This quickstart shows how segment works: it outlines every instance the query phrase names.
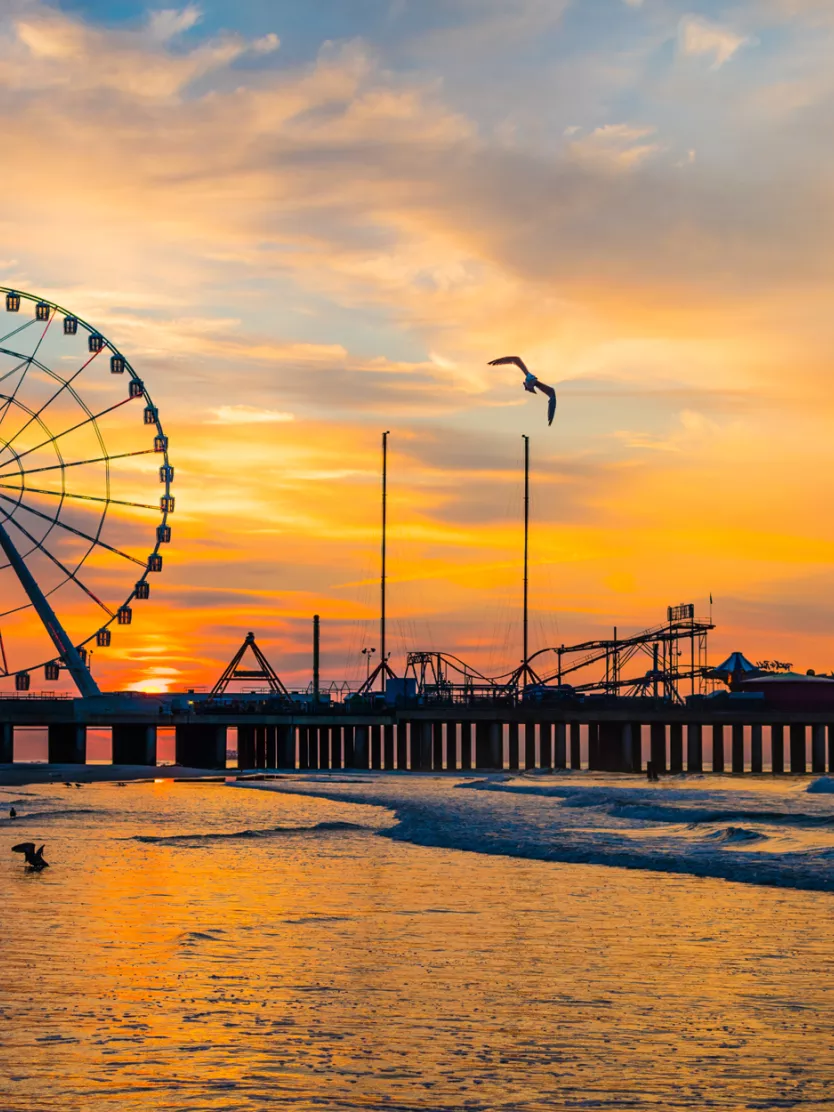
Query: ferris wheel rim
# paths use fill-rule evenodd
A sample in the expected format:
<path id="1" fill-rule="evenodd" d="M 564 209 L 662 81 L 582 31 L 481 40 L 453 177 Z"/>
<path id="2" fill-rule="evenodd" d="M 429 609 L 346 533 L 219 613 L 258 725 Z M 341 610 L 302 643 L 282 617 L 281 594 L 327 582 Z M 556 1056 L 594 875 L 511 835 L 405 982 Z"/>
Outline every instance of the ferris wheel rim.
<path id="1" fill-rule="evenodd" d="M 12 398 L 0 393 L 0 425 L 13 402 L 30 414 L 31 420 L 12 437 L 12 441 L 37 418 L 46 435 L 50 431 L 39 416 L 65 389 L 87 417 L 77 425 L 56 434 L 27 452 L 18 453 L 0 435 L 0 458 L 9 449 L 13 458 L 0 462 L 0 522 L 12 524 L 34 543 L 26 554 L 26 560 L 38 549 L 60 566 L 66 576 L 44 594 L 48 598 L 72 581 L 86 592 L 109 616 L 75 646 L 80 649 L 87 646 L 119 619 L 119 613 L 130 605 L 147 579 L 163 541 L 162 536 L 173 507 L 168 440 L 152 396 L 130 361 L 117 346 L 87 320 L 54 301 L 15 287 L 0 286 L 0 297 L 10 295 L 50 310 L 45 329 L 32 355 L 10 350 L 1 345 L 43 319 L 35 316 L 0 338 L 0 354 L 22 359 L 26 364 Z M 96 337 L 101 346 L 66 380 L 36 357 L 44 337 L 59 314 L 75 320 L 76 328 Z M 98 547 L 138 565 L 142 570 L 125 600 L 114 609 L 103 603 L 75 575 Z M 111 460 L 155 453 L 161 460 L 160 481 L 164 489 L 159 506 L 111 498 Z M 131 385 L 129 397 L 94 415 L 72 384 L 104 350 L 119 359 Z M 150 410 L 156 434 L 154 448 L 121 453 L 108 451 L 97 420 L 127 403 L 144 399 L 146 416 Z M 157 515 L 156 535 L 147 558 L 142 560 L 102 540 L 101 535 L 111 504 L 151 510 Z M 61 386 L 35 414 L 15 397 L 30 366 L 35 366 Z M 57 526 L 91 542 L 71 572 L 41 545 Z M 91 463 L 104 463 L 105 497 L 78 495 L 66 491 L 66 469 Z M 103 455 L 84 460 L 65 461 L 56 442 L 60 437 L 91 424 Z M 68 497 L 104 504 L 94 537 L 61 521 L 60 514 Z M 61 492 L 35 489 L 26 487 L 26 474 L 61 470 Z M 45 467 L 24 470 L 19 466 L 23 457 L 48 445 L 53 445 L 59 462 Z M 22 502 L 26 493 L 60 497 L 54 520 Z M 20 510 L 51 522 L 38 543 L 13 515 Z M 19 496 L 12 510 L 7 511 L 1 503 L 15 500 L 3 493 L 3 479 L 15 476 L 22 481 Z M 50 658 L 4 674 L 9 675 L 34 671 L 58 660 L 54 654 Z M 0 614 L 0 619 L 33 606 L 32 601 Z M 1 382 L 21 368 L 16 368 L 2 377 Z M 0 572 L 9 567 L 8 563 L 0 566 Z M 19 471 L 9 470 L 15 463 Z"/>

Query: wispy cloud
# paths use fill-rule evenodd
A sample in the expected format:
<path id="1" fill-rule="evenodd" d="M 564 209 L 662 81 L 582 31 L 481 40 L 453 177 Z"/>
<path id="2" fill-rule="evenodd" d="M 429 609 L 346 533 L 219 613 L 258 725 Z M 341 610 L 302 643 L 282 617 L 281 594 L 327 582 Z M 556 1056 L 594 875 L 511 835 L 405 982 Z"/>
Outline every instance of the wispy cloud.
<path id="1" fill-rule="evenodd" d="M 161 42 L 165 42 L 197 25 L 202 17 L 202 12 L 196 5 L 190 4 L 181 9 L 168 9 L 152 10 L 148 15 L 148 28 L 151 36 Z"/>
<path id="2" fill-rule="evenodd" d="M 229 425 L 249 425 L 285 423 L 295 420 L 295 416 L 288 412 L 264 409 L 242 404 L 222 406 L 212 411 L 212 417 L 210 423 Z"/>
<path id="3" fill-rule="evenodd" d="M 655 135 L 655 128 L 647 126 L 638 126 L 623 123 L 602 125 L 586 136 L 572 139 L 568 149 L 573 158 L 594 168 L 602 169 L 627 170 L 635 167 L 661 149 L 658 143 L 647 141 Z"/>
<path id="4" fill-rule="evenodd" d="M 678 40 L 681 53 L 692 56 L 708 56 L 712 58 L 714 69 L 718 69 L 730 60 L 743 46 L 751 44 L 752 39 L 738 33 L 731 28 L 694 15 L 687 15 L 680 20 L 678 32 Z"/>

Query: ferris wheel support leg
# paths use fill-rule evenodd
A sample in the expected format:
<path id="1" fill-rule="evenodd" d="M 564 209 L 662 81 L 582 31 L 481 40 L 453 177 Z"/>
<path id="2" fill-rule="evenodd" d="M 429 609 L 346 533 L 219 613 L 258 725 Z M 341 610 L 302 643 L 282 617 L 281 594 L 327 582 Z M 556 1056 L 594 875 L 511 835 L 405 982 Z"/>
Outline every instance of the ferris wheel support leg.
<path id="1" fill-rule="evenodd" d="M 91 697 L 101 695 L 100 691 L 79 653 L 64 630 L 51 606 L 18 552 L 3 524 L 0 524 L 0 545 L 19 579 L 24 590 L 82 696 Z"/>

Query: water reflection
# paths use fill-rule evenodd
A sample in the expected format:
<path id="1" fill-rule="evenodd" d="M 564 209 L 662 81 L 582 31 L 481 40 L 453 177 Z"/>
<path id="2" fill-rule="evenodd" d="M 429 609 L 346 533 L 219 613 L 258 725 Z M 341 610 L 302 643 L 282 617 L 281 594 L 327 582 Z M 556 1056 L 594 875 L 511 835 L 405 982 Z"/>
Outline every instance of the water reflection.
<path id="1" fill-rule="evenodd" d="M 581 865 L 559 865 L 403 844 L 376 835 L 394 822 L 390 812 L 378 807 L 228 788 L 165 784 L 2 789 L 0 805 L 16 799 L 21 825 L 0 824 L 3 960 L 1 1070 L 8 1079 L 0 1105 L 7 1110 L 214 1109 L 431 1109 L 674 1108 L 830 1107 L 832 1012 L 828 986 L 831 896 Z M 52 867 L 40 876 L 27 875 L 7 847 L 24 836 L 45 841 Z"/>

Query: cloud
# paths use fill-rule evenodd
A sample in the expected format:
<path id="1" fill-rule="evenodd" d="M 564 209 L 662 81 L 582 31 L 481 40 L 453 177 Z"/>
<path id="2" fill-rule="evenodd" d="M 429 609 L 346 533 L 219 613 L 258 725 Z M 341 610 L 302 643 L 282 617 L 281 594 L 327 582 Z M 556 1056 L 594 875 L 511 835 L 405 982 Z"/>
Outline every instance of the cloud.
<path id="1" fill-rule="evenodd" d="M 537 545 L 558 568 L 549 608 L 602 615 L 611 574 L 633 578 L 636 623 L 698 584 L 736 589 L 761 559 L 756 521 L 789 518 L 771 562 L 813 559 L 802 533 L 829 528 L 817 513 L 832 469 L 826 427 L 834 338 L 830 302 L 832 159 L 825 141 L 827 94 L 821 87 L 818 114 L 775 127 L 756 86 L 803 73 L 807 55 L 769 51 L 764 75 L 736 65 L 711 82 L 660 53 L 669 32 L 630 18 L 628 55 L 597 21 L 572 40 L 573 18 L 559 26 L 542 5 L 514 5 L 497 100 L 514 116 L 536 116 L 537 133 L 521 131 L 511 148 L 483 121 L 481 96 L 495 75 L 414 28 L 427 6 L 407 5 L 396 23 L 412 36 L 407 43 L 338 42 L 275 64 L 261 59 L 276 39 L 205 33 L 196 23 L 178 40 L 175 13 L 157 34 L 82 20 L 43 3 L 16 1 L 0 19 L 0 101 L 7 203 L 0 220 L 9 284 L 31 286 L 101 325 L 141 368 L 171 435 L 178 507 L 164 573 L 129 637 L 163 637 L 193 684 L 238 646 L 220 629 L 273 627 L 286 613 L 373 613 L 374 604 L 333 584 L 370 580 L 377 560 L 379 431 L 391 427 L 391 556 L 402 620 L 443 612 L 448 647 L 490 642 L 497 597 L 516 590 L 519 437 L 533 433 Z M 469 4 L 430 7 L 435 28 L 451 11 L 459 45 L 501 45 L 502 5 Z M 552 430 L 516 378 L 485 367 L 486 359 L 515 350 L 559 390 L 560 414 Z M 553 36 L 545 94 L 521 17 L 527 11 Z M 688 47 L 718 66 L 741 48 L 705 37 L 703 21 Z M 202 585 L 193 606 L 180 607 L 164 582 Z M 232 582 L 251 592 L 245 609 L 218 591 Z M 188 654 L 197 628 L 208 630 L 204 661 Z M 742 497 L 726 475 L 754 474 Z M 157 496 L 156 459 L 130 479 L 150 478 Z M 132 527 L 125 535 L 144 554 L 145 536 Z M 410 45 L 421 65 L 396 63 Z M 687 521 L 667 511 L 684 497 Z M 118 656 L 114 674 L 128 675 L 131 662 Z M 219 514 L 236 526 L 217 536 Z M 431 576 L 432 590 L 405 587 Z M 333 638 L 349 641 L 348 618 Z M 797 459 L 809 461 L 796 483 Z"/>
<path id="2" fill-rule="evenodd" d="M 718 69 L 731 59 L 743 46 L 751 44 L 752 40 L 735 32 L 730 28 L 694 15 L 686 15 L 679 21 L 678 38 L 679 49 L 682 54 L 692 56 L 708 55 L 713 57 L 712 69 Z"/>
<path id="3" fill-rule="evenodd" d="M 269 33 L 252 41 L 250 48 L 253 53 L 258 54 L 268 54 L 272 53 L 280 47 L 280 38 L 274 33 Z"/>
<path id="4" fill-rule="evenodd" d="M 16 91 L 35 93 L 61 88 L 70 91 L 74 101 L 95 90 L 109 89 L 122 101 L 167 101 L 178 96 L 196 80 L 223 69 L 249 52 L 261 54 L 278 46 L 273 35 L 251 41 L 234 34 L 221 35 L 195 45 L 190 51 L 172 51 L 170 40 L 196 25 L 201 15 L 196 6 L 151 12 L 146 29 L 108 31 L 64 14 L 38 0 L 17 5 L 5 34 L 0 23 L 0 63 L 3 69 L 3 85 Z"/>
<path id="5" fill-rule="evenodd" d="M 610 170 L 627 170 L 635 167 L 660 150 L 659 144 L 645 141 L 655 134 L 655 128 L 648 126 L 637 126 L 622 123 L 604 125 L 595 129 L 587 136 L 573 140 L 569 145 L 569 153 L 573 159 L 594 169 Z M 570 135 L 575 134 L 574 129 L 569 129 Z"/>
<path id="6" fill-rule="evenodd" d="M 161 42 L 165 42 L 197 25 L 202 18 L 202 13 L 196 5 L 190 4 L 182 9 L 164 9 L 151 11 L 148 15 L 148 27 L 151 37 Z"/>
<path id="7" fill-rule="evenodd" d="M 293 413 L 264 409 L 242 404 L 218 407 L 220 408 L 213 410 L 213 418 L 209 423 L 215 424 L 236 425 L 283 423 L 295 420 Z"/>

